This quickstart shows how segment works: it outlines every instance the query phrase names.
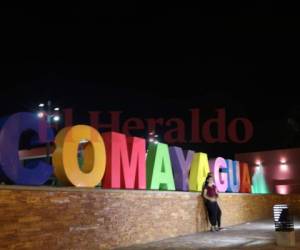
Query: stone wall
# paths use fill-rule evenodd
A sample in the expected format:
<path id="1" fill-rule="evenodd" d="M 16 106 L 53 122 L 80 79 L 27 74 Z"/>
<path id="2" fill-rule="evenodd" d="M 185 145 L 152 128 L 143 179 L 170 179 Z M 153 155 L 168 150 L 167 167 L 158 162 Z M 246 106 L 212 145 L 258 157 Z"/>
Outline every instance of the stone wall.
<path id="1" fill-rule="evenodd" d="M 107 249 L 158 240 L 170 237 L 195 233 L 200 231 L 207 230 L 208 226 L 206 215 L 200 193 L 184 192 L 169 192 L 147 191 L 62 188 L 26 187 L 8 186 L 0 186 L 0 249 Z M 279 202 L 289 201 L 297 208 L 300 203 L 300 195 L 295 195 L 291 198 L 287 196 L 271 195 L 229 194 L 221 194 L 220 203 L 223 213 L 223 226 L 229 226 L 272 216 L 272 205 Z"/>

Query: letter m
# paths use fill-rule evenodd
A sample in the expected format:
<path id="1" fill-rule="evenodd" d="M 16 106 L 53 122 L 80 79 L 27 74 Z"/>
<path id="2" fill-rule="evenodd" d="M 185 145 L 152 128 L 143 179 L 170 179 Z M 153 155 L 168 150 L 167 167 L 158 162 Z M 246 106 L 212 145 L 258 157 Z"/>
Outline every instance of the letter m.
<path id="1" fill-rule="evenodd" d="M 127 137 L 123 134 L 118 133 L 114 132 L 103 133 L 103 138 L 105 143 L 106 149 L 107 163 L 102 187 L 106 188 L 110 188 L 141 189 L 146 189 L 146 163 L 145 159 L 146 155 L 146 144 L 145 139 L 140 138 L 136 137 Z"/>

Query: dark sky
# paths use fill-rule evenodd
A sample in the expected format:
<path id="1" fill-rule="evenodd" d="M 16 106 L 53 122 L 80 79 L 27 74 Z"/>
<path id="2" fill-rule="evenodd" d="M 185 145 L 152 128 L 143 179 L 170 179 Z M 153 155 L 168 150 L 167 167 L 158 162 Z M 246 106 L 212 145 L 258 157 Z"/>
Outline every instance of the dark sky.
<path id="1" fill-rule="evenodd" d="M 227 2 L 206 4 L 186 2 L 164 4 L 157 2 L 142 4 L 138 2 L 132 3 L 86 6 L 55 6 L 47 5 L 23 6 L 1 9 L 1 66 L 0 115 L 4 116 L 15 112 L 34 110 L 39 102 L 50 99 L 62 108 L 73 108 L 78 123 L 85 120 L 84 114 L 91 110 L 124 110 L 126 117 L 171 117 L 178 116 L 188 121 L 189 108 L 201 108 L 205 118 L 213 117 L 215 108 L 225 107 L 229 117 L 245 116 L 254 123 L 254 138 L 246 145 L 184 145 L 195 150 L 206 150 L 213 154 L 220 151 L 226 154 L 265 149 L 300 146 L 298 123 L 300 119 L 300 111 L 299 92 L 296 87 L 299 82 L 299 19 L 296 6 L 289 3 L 271 1 Z M 292 119 L 294 126 L 289 125 L 288 118 Z"/>

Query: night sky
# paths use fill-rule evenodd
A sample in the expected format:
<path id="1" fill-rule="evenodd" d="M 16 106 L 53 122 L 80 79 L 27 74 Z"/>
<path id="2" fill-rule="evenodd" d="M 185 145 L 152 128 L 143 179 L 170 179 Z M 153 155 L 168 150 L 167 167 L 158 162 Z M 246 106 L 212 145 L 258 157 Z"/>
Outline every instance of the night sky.
<path id="1" fill-rule="evenodd" d="M 297 86 L 299 82 L 299 19 L 296 7 L 286 3 L 270 1 L 245 1 L 241 3 L 213 2 L 209 4 L 177 3 L 173 2 L 163 5 L 158 1 L 145 4 L 135 3 L 89 6 L 55 6 L 45 5 L 8 8 L 1 8 L 1 65 L 0 116 L 4 117 L 19 111 L 35 111 L 38 104 L 49 99 L 62 108 L 73 108 L 75 123 L 87 123 L 88 111 L 97 110 L 105 111 L 124 110 L 124 119 L 129 117 L 152 118 L 163 118 L 180 117 L 189 123 L 189 108 L 200 108 L 204 120 L 214 117 L 216 108 L 225 108 L 228 120 L 241 116 L 246 117 L 254 124 L 254 137 L 246 144 L 225 143 L 205 144 L 184 144 L 183 147 L 206 152 L 212 155 L 232 156 L 234 153 L 300 146 L 300 104 Z M 139 136 L 148 136 L 140 132 Z"/>

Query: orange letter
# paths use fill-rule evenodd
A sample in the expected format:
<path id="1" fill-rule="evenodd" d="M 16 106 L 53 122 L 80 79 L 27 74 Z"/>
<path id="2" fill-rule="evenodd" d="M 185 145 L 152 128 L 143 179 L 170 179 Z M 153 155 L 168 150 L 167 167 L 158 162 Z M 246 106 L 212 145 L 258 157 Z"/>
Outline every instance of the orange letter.
<path id="1" fill-rule="evenodd" d="M 241 162 L 240 165 L 240 193 L 250 193 L 251 191 L 251 182 L 250 177 L 248 164 L 243 162 Z"/>
<path id="2" fill-rule="evenodd" d="M 98 131 L 90 126 L 81 125 L 71 127 L 62 129 L 57 135 L 55 139 L 56 149 L 53 155 L 53 164 L 56 177 L 65 184 L 73 185 L 79 187 L 93 187 L 100 183 L 104 174 L 106 162 L 106 156 L 104 143 L 102 138 Z M 84 163 L 81 170 L 78 161 L 78 147 L 82 141 L 88 141 L 84 150 Z"/>

